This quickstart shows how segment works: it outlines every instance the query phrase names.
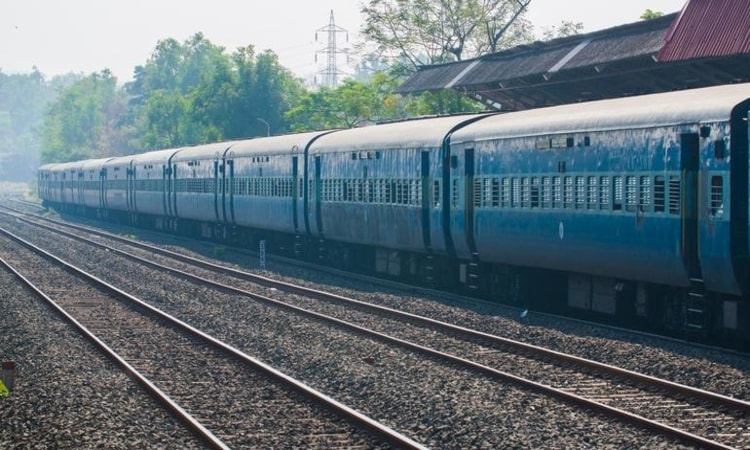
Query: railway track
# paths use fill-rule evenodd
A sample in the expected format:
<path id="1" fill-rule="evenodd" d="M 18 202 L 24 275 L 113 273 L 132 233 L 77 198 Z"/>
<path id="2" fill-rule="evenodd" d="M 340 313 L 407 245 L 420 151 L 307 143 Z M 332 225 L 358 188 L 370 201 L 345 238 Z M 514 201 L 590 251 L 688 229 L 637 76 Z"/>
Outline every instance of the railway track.
<path id="1" fill-rule="evenodd" d="M 3 264 L 40 296 L 48 301 L 112 359 L 212 448 L 302 446 L 316 448 L 369 448 L 386 445 L 402 448 L 423 449 L 420 444 L 320 393 L 302 383 L 120 290 L 1 228 L 3 238 L 13 241 L 15 250 L 5 252 Z"/>
<path id="2" fill-rule="evenodd" d="M 750 424 L 748 420 L 750 405 L 746 402 L 552 351 L 418 316 L 284 283 L 200 261 L 150 246 L 105 234 L 106 239 L 114 239 L 125 245 L 138 247 L 142 253 L 162 255 L 149 260 L 167 258 L 181 270 L 200 271 L 200 279 L 194 282 L 213 283 L 214 287 L 294 310 L 299 313 L 335 323 L 341 327 L 468 368 L 493 378 L 512 382 L 576 404 L 595 409 L 623 420 L 676 437 L 693 445 L 710 448 L 741 448 L 750 446 Z M 293 301 L 296 305 L 305 304 L 306 310 L 234 287 L 249 280 L 253 284 L 260 283 L 273 290 L 286 290 L 301 296 Z M 374 314 L 380 318 L 373 329 L 368 328 Z M 175 268 L 160 268 L 175 273 Z M 436 339 L 436 331 L 444 337 Z M 110 247 L 109 252 L 121 252 Z M 214 277 L 217 281 L 209 281 L 207 277 Z"/>

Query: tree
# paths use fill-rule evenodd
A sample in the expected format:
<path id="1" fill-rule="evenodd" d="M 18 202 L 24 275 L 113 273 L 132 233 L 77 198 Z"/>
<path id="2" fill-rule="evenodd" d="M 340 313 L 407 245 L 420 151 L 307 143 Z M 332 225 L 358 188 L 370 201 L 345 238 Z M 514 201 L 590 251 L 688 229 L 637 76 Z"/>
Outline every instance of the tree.
<path id="1" fill-rule="evenodd" d="M 42 162 L 61 162 L 101 156 L 124 154 L 128 149 L 110 146 L 125 141 L 118 136 L 117 122 L 126 102 L 125 98 L 117 88 L 117 79 L 106 69 L 98 73 L 93 73 L 77 82 L 62 92 L 46 113 L 42 136 L 43 149 L 42 154 Z"/>
<path id="2" fill-rule="evenodd" d="M 524 14 L 530 0 L 371 0 L 361 9 L 366 17 L 362 32 L 365 39 L 375 44 L 379 53 L 387 56 L 393 61 L 403 60 L 408 65 L 407 70 L 414 70 L 421 65 L 449 62 L 477 56 L 487 52 L 494 52 L 504 47 L 531 40 L 531 35 L 514 21 Z"/>
<path id="3" fill-rule="evenodd" d="M 39 134 L 47 107 L 56 97 L 59 89 L 68 85 L 73 81 L 74 76 L 56 77 L 48 82 L 35 66 L 30 74 L 5 74 L 0 71 L 0 178 L 16 181 L 25 181 L 32 177 L 39 163 L 41 150 L 41 142 Z"/>
<path id="4" fill-rule="evenodd" d="M 583 23 L 579 22 L 575 22 L 564 20 L 559 23 L 559 25 L 548 28 L 543 31 L 542 38 L 544 40 L 550 40 L 579 34 L 583 29 Z"/>
<path id="5" fill-rule="evenodd" d="M 646 10 L 640 17 L 640 19 L 645 20 L 649 20 L 661 17 L 665 14 L 659 11 L 654 11 L 650 9 L 646 9 Z"/>
<path id="6" fill-rule="evenodd" d="M 405 117 L 403 106 L 400 96 L 392 93 L 396 85 L 396 79 L 388 76 L 383 73 L 377 73 L 370 82 L 362 82 L 349 78 L 336 88 L 322 88 L 315 92 L 311 92 L 304 96 L 298 105 L 289 110 L 285 117 L 291 122 L 292 130 L 297 131 L 316 130 L 338 128 L 350 128 L 363 125 L 368 123 Z"/>

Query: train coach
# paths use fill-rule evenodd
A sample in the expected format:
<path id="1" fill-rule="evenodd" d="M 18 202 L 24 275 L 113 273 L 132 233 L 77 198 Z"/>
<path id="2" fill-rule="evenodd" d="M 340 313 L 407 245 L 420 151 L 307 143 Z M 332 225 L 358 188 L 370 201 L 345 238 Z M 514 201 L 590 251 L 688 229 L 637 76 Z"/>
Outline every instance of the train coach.
<path id="1" fill-rule="evenodd" d="M 733 85 L 548 108 L 490 117 L 456 132 L 451 139 L 451 152 L 458 160 L 464 183 L 457 183 L 457 208 L 465 210 L 463 215 L 453 215 L 452 230 L 459 260 L 474 260 L 475 271 L 491 283 L 510 271 L 532 290 L 542 278 L 546 289 L 566 293 L 569 306 L 608 314 L 629 315 L 639 321 L 648 320 L 698 332 L 739 330 L 748 326 L 737 319 L 746 316 L 750 267 L 748 260 L 748 117 L 750 85 Z"/>
<path id="2" fill-rule="evenodd" d="M 38 187 L 46 205 L 65 211 L 93 215 L 255 247 L 259 240 L 266 240 L 272 249 L 298 256 L 534 306 L 539 299 L 609 317 L 625 317 L 661 328 L 747 341 L 750 332 L 748 276 L 750 269 L 748 118 L 750 85 L 740 84 L 514 112 L 419 119 L 348 130 L 334 130 L 204 145 L 109 159 L 41 166 Z"/>

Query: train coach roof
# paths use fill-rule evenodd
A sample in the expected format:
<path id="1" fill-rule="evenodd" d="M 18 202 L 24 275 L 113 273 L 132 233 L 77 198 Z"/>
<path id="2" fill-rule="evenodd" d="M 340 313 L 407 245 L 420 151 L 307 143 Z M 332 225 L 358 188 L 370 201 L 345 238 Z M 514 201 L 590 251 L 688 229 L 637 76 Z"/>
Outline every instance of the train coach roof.
<path id="1" fill-rule="evenodd" d="M 130 157 L 134 165 L 137 165 L 147 163 L 165 164 L 169 159 L 173 155 L 181 149 L 176 149 L 172 148 L 174 149 L 169 149 L 153 151 L 141 154 L 137 154 Z"/>
<path id="2" fill-rule="evenodd" d="M 508 113 L 486 118 L 456 132 L 452 137 L 452 143 L 486 139 L 501 136 L 508 137 L 610 130 L 629 128 L 644 128 L 654 126 L 666 126 L 688 123 L 709 122 L 719 120 L 728 120 L 732 109 L 739 103 L 750 98 L 750 84 L 736 84 L 690 90 L 573 104 Z"/>
<path id="3" fill-rule="evenodd" d="M 328 131 L 315 131 L 302 133 L 258 138 L 235 142 L 229 149 L 230 156 L 235 157 L 251 156 L 261 154 L 287 154 L 303 152 L 310 142 L 319 136 L 328 133 Z"/>
<path id="4" fill-rule="evenodd" d="M 358 128 L 342 130 L 323 136 L 312 144 L 310 152 L 315 153 L 367 150 L 402 148 L 420 148 L 441 147 L 445 136 L 462 123 L 482 117 L 476 114 L 466 115 L 419 119 L 390 123 L 381 124 Z"/>
<path id="5" fill-rule="evenodd" d="M 181 148 L 177 151 L 172 159 L 172 162 L 200 159 L 213 159 L 217 157 L 221 158 L 226 150 L 234 143 L 230 142 L 219 142 L 217 143 L 213 143 Z"/>
<path id="6" fill-rule="evenodd" d="M 105 163 L 114 158 L 102 158 L 98 159 L 93 159 L 81 161 L 78 167 L 82 170 L 101 169 Z"/>

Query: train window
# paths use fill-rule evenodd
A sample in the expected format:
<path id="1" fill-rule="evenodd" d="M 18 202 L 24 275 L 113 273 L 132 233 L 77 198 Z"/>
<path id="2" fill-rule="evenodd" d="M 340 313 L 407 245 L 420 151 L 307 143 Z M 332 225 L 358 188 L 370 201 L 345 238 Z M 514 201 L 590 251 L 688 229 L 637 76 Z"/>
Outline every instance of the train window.
<path id="1" fill-rule="evenodd" d="M 454 207 L 458 207 L 459 203 L 459 181 L 456 177 L 452 180 L 451 193 L 451 198 L 452 206 Z"/>
<path id="2" fill-rule="evenodd" d="M 483 201 L 483 188 L 482 190 L 483 183 L 487 179 L 475 179 L 473 186 L 473 202 L 474 207 L 480 207 L 484 206 Z"/>
<path id="3" fill-rule="evenodd" d="M 636 211 L 637 197 L 637 181 L 635 176 L 626 176 L 625 182 L 625 188 L 626 210 L 632 212 Z"/>
<path id="4" fill-rule="evenodd" d="M 374 180 L 367 180 L 366 182 L 366 186 L 367 200 L 369 203 L 373 203 L 376 201 L 375 190 L 375 185 Z"/>
<path id="5" fill-rule="evenodd" d="M 573 178 L 570 176 L 565 176 L 563 182 L 564 180 L 563 193 L 563 208 L 569 208 L 573 207 L 574 198 L 573 185 Z"/>
<path id="6" fill-rule="evenodd" d="M 531 177 L 531 185 L 530 200 L 532 208 L 539 207 L 539 199 L 540 195 L 539 190 L 540 190 L 539 183 L 539 177 Z"/>
<path id="7" fill-rule="evenodd" d="M 724 211 L 723 202 L 723 176 L 712 176 L 711 179 L 710 202 L 710 214 L 715 217 L 719 217 L 723 216 L 723 209 Z"/>
<path id="8" fill-rule="evenodd" d="M 528 177 L 521 177 L 521 206 L 526 207 L 530 206 L 530 183 Z"/>
<path id="9" fill-rule="evenodd" d="M 440 199 L 441 193 L 440 188 L 440 184 L 439 180 L 434 180 L 433 183 L 433 206 L 437 208 L 440 204 Z"/>
<path id="10" fill-rule="evenodd" d="M 714 142 L 714 157 L 717 159 L 722 159 L 726 157 L 727 156 L 726 147 L 726 143 L 723 139 L 719 139 L 715 141 Z"/>
<path id="11" fill-rule="evenodd" d="M 520 190 L 520 186 L 519 179 L 515 177 L 511 178 L 511 206 L 516 207 L 520 206 L 520 197 L 521 199 Z"/>
<path id="12" fill-rule="evenodd" d="M 666 191 L 665 180 L 665 176 L 658 175 L 654 177 L 654 212 L 665 212 L 665 195 Z"/>
<path id="13" fill-rule="evenodd" d="M 642 212 L 648 212 L 652 201 L 651 198 L 651 176 L 641 176 L 640 179 L 639 206 L 639 210 Z"/>
<path id="14" fill-rule="evenodd" d="M 610 208 L 610 178 L 607 176 L 601 176 L 599 179 L 599 209 L 605 210 Z"/>
<path id="15" fill-rule="evenodd" d="M 492 178 L 491 183 L 491 207 L 499 207 L 500 203 L 500 182 L 498 178 Z"/>
<path id="16" fill-rule="evenodd" d="M 587 205 L 588 209 L 598 209 L 598 195 L 597 176 L 589 176 L 587 179 Z"/>
<path id="17" fill-rule="evenodd" d="M 554 176 L 552 179 L 552 195 L 553 207 L 562 207 L 562 195 L 561 176 Z"/>
<path id="18" fill-rule="evenodd" d="M 681 189 L 681 182 L 679 176 L 669 176 L 669 213 L 672 214 L 679 215 L 681 211 L 680 205 Z"/>
<path id="19" fill-rule="evenodd" d="M 492 203 L 492 178 L 484 178 L 482 181 L 482 207 L 490 207 Z"/>
<path id="20" fill-rule="evenodd" d="M 585 177 L 581 176 L 575 176 L 575 209 L 584 209 L 586 202 L 586 183 Z"/>
<path id="21" fill-rule="evenodd" d="M 551 194 L 551 181 L 550 177 L 546 176 L 542 177 L 541 184 L 541 206 L 544 208 L 550 208 L 552 199 Z"/>
<path id="22" fill-rule="evenodd" d="M 623 206 L 623 197 L 624 190 L 623 181 L 623 177 L 618 175 L 614 177 L 614 182 L 613 180 L 614 187 L 613 206 L 613 210 L 617 211 L 622 210 Z"/>
<path id="23" fill-rule="evenodd" d="M 501 205 L 504 207 L 509 207 L 511 203 L 511 193 L 510 178 L 504 177 L 501 181 Z"/>

